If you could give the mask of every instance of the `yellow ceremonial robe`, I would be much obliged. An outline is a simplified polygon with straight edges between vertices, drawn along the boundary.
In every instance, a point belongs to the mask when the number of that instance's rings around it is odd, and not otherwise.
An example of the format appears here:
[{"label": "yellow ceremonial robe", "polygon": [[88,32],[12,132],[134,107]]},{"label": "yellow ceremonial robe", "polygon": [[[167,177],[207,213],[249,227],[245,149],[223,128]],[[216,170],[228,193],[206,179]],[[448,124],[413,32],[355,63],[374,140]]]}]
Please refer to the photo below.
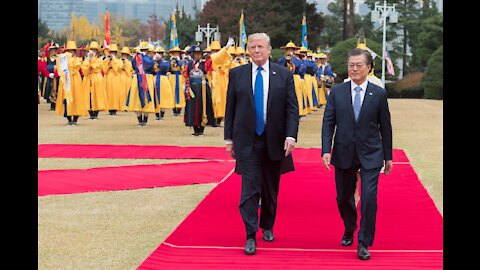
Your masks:
[{"label": "yellow ceremonial robe", "polygon": [[83,83],[83,87],[85,92],[87,96],[86,103],[88,109],[95,111],[104,111],[107,107],[107,96],[105,86],[105,82],[104,78],[102,74],[103,64],[103,60],[96,57],[89,60],[85,59],[83,62],[81,68],[84,75]]},{"label": "yellow ceremonial robe", "polygon": [[[68,67],[70,82],[70,94],[66,94],[66,74],[58,66],[60,61],[57,61],[57,67],[58,73],[60,77],[55,111],[57,115],[64,115],[65,112],[64,99],[66,103],[66,116],[87,116],[88,109],[86,106],[86,97],[85,90],[82,85],[82,79],[80,74],[80,70],[82,63],[82,58],[72,56],[68,53]],[[71,100],[68,100],[67,97],[71,97]]]},{"label": "yellow ceremonial robe", "polygon": [[119,111],[123,109],[122,102],[122,97],[124,89],[124,86],[122,86],[121,75],[121,71],[123,67],[123,61],[117,58],[111,59],[105,58],[103,69],[105,76],[107,99],[107,110],[115,110]]}]

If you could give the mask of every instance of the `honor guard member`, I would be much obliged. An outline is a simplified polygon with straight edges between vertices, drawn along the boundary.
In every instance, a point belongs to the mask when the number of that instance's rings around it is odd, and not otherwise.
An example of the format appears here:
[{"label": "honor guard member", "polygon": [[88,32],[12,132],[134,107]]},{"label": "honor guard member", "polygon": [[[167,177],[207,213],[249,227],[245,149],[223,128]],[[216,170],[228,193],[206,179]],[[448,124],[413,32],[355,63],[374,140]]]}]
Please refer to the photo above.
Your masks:
[{"label": "honor guard member", "polygon": [[193,127],[194,131],[193,136],[203,136],[205,126],[214,124],[215,122],[212,105],[211,94],[209,84],[206,77],[205,60],[202,59],[203,53],[199,46],[194,45],[191,47],[193,50],[193,59],[187,66],[185,70],[186,74],[188,74],[187,81],[187,85],[189,85],[189,90],[186,94],[186,103],[184,119],[185,125],[188,126]]},{"label": "honor guard member", "polygon": [[43,48],[39,51],[38,62],[38,85],[39,83],[38,90],[38,104],[40,104],[40,97],[44,97],[44,89],[46,81],[47,76],[44,75],[48,73],[46,70],[46,66],[47,60],[46,54],[48,53],[48,46],[45,51]]},{"label": "honor guard member", "polygon": [[302,60],[296,55],[295,56],[295,51],[301,48],[297,46],[291,41],[284,46],[280,47],[281,49],[286,51],[284,56],[278,59],[277,63],[283,66],[290,70],[293,74],[295,91],[296,93],[299,111],[299,115],[302,116],[306,115],[306,107],[304,106],[305,102],[303,95],[303,84],[302,80],[300,76],[300,72],[304,73],[305,67]]},{"label": "honor guard member", "polygon": [[165,60],[164,59],[164,53],[165,51],[163,47],[157,47],[155,50],[155,54],[154,58],[155,62],[154,66],[155,76],[155,110],[156,116],[155,120],[163,120],[166,109],[173,109],[174,106],[173,99],[174,101],[172,89],[167,74],[170,70],[170,62]]},{"label": "honor guard member", "polygon": [[130,89],[126,104],[127,106],[127,110],[135,112],[138,120],[138,126],[143,127],[147,126],[148,118],[149,114],[155,112],[154,91],[153,71],[154,63],[154,59],[147,54],[150,45],[145,41],[140,43],[139,49],[132,60],[132,66],[135,72]]},{"label": "honor guard member", "polygon": [[86,101],[90,116],[89,120],[97,120],[98,118],[99,111],[104,111],[107,107],[107,96],[105,86],[105,80],[102,74],[103,70],[103,61],[98,56],[98,52],[99,46],[97,41],[91,41],[88,48],[89,50],[84,61],[83,61],[81,69],[84,77],[83,80],[83,84],[84,90],[87,96]]},{"label": "honor guard member", "polygon": [[300,77],[300,87],[302,91],[303,100],[302,101],[302,112],[300,115],[301,117],[306,116],[309,112],[308,108],[309,108],[307,97],[306,87],[304,78],[305,76],[306,67],[304,63],[304,59],[306,59],[307,48],[303,47],[303,46],[299,48],[301,49],[296,50],[294,54],[294,55],[298,57],[302,62],[298,70],[298,73]]},{"label": "honor guard member", "polygon": [[123,62],[122,67],[119,72],[120,74],[120,90],[121,110],[123,111],[127,111],[126,101],[128,96],[128,92],[131,85],[133,74],[136,74],[135,73],[132,66],[131,57],[131,52],[129,47],[125,46],[124,46],[121,51],[121,56],[120,60]]},{"label": "honor guard member", "polygon": [[59,55],[57,59],[58,63],[59,85],[55,111],[57,115],[62,115],[67,118],[68,121],[67,126],[76,126],[79,117],[87,115],[86,99],[87,97],[84,90],[80,73],[82,63],[82,59],[76,55],[78,49],[75,42],[70,40],[66,45],[66,52]]},{"label": "honor guard member", "polygon": [[185,89],[185,78],[182,74],[184,67],[184,63],[185,61],[181,59],[181,54],[183,51],[179,47],[175,47],[169,50],[170,58],[170,75],[168,75],[169,80],[171,85],[171,88],[173,92],[173,100],[174,104],[173,113],[174,116],[179,116],[181,113],[181,109],[185,107],[185,97],[184,93]]},{"label": "honor guard member", "polygon": [[122,100],[123,90],[121,78],[121,71],[123,68],[123,61],[117,57],[118,48],[117,44],[111,43],[109,50],[109,54],[105,56],[103,71],[105,75],[106,88],[107,98],[107,107],[110,115],[116,115],[117,111],[121,111],[123,107]]},{"label": "honor guard member", "polygon": [[192,46],[185,46],[185,49],[184,47],[182,55],[181,57],[184,62],[183,66],[186,67],[193,59],[193,50]]},{"label": "honor guard member", "polygon": [[304,77],[305,87],[307,94],[307,99],[309,106],[308,110],[309,112],[317,110],[319,105],[318,102],[318,88],[316,80],[316,75],[318,68],[316,64],[313,60],[313,54],[311,50],[308,50],[307,53],[306,58],[304,62],[306,68]]},{"label": "honor guard member", "polygon": [[226,103],[226,99],[228,84],[228,80],[229,72],[231,65],[231,60],[232,56],[228,51],[234,44],[234,39],[230,37],[228,40],[226,46],[220,49],[220,41],[212,41],[211,48],[212,52],[211,56],[213,73],[212,79],[213,79],[212,99],[214,111],[214,115],[216,120],[216,126],[221,126],[221,123],[225,115]]},{"label": "honor guard member", "polygon": [[245,50],[242,48],[244,47],[238,46],[240,47],[236,47],[233,60],[232,63],[232,68],[242,65],[246,64],[246,62],[244,58]]},{"label": "honor guard member", "polygon": [[48,56],[46,62],[45,76],[46,80],[45,85],[43,92],[43,96],[50,105],[50,109],[51,111],[55,110],[55,102],[52,102],[56,93],[59,81],[59,77],[56,68],[56,63],[57,57],[56,52],[59,47],[58,43],[52,43],[48,49]]},{"label": "honor guard member", "polygon": [[318,68],[318,70],[316,74],[317,83],[319,91],[319,105],[322,106],[326,104],[326,99],[328,95],[328,93],[326,87],[326,81],[329,80],[329,79],[333,81],[332,77],[336,77],[337,75],[331,70],[330,66],[326,64],[326,60],[327,56],[322,52],[318,53],[317,52],[314,56],[316,64]]}]

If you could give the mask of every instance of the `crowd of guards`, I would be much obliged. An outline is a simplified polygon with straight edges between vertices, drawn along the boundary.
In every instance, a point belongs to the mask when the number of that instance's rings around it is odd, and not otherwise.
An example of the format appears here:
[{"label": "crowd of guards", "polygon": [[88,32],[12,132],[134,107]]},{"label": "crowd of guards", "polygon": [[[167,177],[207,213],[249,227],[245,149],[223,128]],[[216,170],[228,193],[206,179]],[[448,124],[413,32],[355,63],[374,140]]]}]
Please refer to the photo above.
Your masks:
[{"label": "crowd of guards", "polygon": [[[101,111],[110,116],[116,116],[118,112],[135,112],[138,127],[146,127],[150,116],[155,114],[155,120],[162,121],[166,116],[166,110],[172,110],[172,116],[181,118],[183,110],[183,123],[194,130],[192,136],[203,136],[206,126],[221,127],[225,112],[229,70],[251,62],[248,51],[229,42],[223,48],[218,41],[213,41],[205,50],[197,45],[188,46],[183,49],[175,47],[167,51],[162,47],[156,47],[144,41],[134,48],[123,47],[120,51],[117,44],[110,44],[108,48],[104,48],[95,41],[91,41],[87,46],[77,47],[76,42],[71,40],[61,47],[52,41],[46,48],[39,51],[38,64],[38,74],[39,82],[38,93],[39,99],[45,99],[50,105],[50,110],[67,119],[67,126],[76,126],[79,117],[87,117],[91,120],[97,120]],[[278,59],[278,63],[292,72],[298,104],[300,117],[303,117],[325,105],[330,88],[336,75],[328,63],[326,54],[320,51],[313,52],[304,47],[298,47],[291,41],[280,48],[286,51],[284,56]]]}]

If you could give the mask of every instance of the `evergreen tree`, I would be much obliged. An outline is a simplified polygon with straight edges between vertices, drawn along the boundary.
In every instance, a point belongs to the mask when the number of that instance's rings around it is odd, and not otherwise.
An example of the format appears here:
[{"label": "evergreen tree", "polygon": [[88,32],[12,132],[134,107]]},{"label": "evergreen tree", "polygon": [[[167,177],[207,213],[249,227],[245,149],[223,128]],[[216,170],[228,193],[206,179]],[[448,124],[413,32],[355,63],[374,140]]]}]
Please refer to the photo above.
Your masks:
[{"label": "evergreen tree", "polygon": [[428,62],[421,84],[424,89],[424,94],[425,98],[438,99],[443,99],[443,44],[433,53]]},{"label": "evergreen tree", "polygon": [[301,0],[267,0],[263,1],[243,0],[233,0],[229,1],[211,0],[205,6],[202,12],[199,13],[199,20],[202,27],[208,23],[212,26],[220,26],[221,38],[221,44],[224,45],[229,37],[233,37],[238,43],[239,29],[239,20],[242,8],[244,12],[244,21],[246,30],[248,35],[255,32],[265,32],[270,36],[272,48],[278,48],[284,45],[291,40],[297,45],[301,44],[301,24],[304,10],[307,21],[307,31],[309,43],[309,47],[314,49],[321,43],[320,31],[323,26],[323,17],[317,12],[314,4],[306,3]]}]

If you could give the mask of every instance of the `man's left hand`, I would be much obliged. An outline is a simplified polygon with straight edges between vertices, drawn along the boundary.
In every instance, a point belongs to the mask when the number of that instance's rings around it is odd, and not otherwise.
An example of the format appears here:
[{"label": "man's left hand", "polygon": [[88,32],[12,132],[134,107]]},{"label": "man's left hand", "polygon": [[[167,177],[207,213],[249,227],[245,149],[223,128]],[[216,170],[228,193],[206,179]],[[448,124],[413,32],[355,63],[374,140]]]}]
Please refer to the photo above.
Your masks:
[{"label": "man's left hand", "polygon": [[391,171],[393,166],[392,160],[387,160],[386,162],[385,160],[384,175],[388,175]]},{"label": "man's left hand", "polygon": [[285,157],[289,155],[293,152],[295,145],[295,141],[294,141],[290,139],[285,139],[284,148],[285,151],[286,149],[285,156]]}]

